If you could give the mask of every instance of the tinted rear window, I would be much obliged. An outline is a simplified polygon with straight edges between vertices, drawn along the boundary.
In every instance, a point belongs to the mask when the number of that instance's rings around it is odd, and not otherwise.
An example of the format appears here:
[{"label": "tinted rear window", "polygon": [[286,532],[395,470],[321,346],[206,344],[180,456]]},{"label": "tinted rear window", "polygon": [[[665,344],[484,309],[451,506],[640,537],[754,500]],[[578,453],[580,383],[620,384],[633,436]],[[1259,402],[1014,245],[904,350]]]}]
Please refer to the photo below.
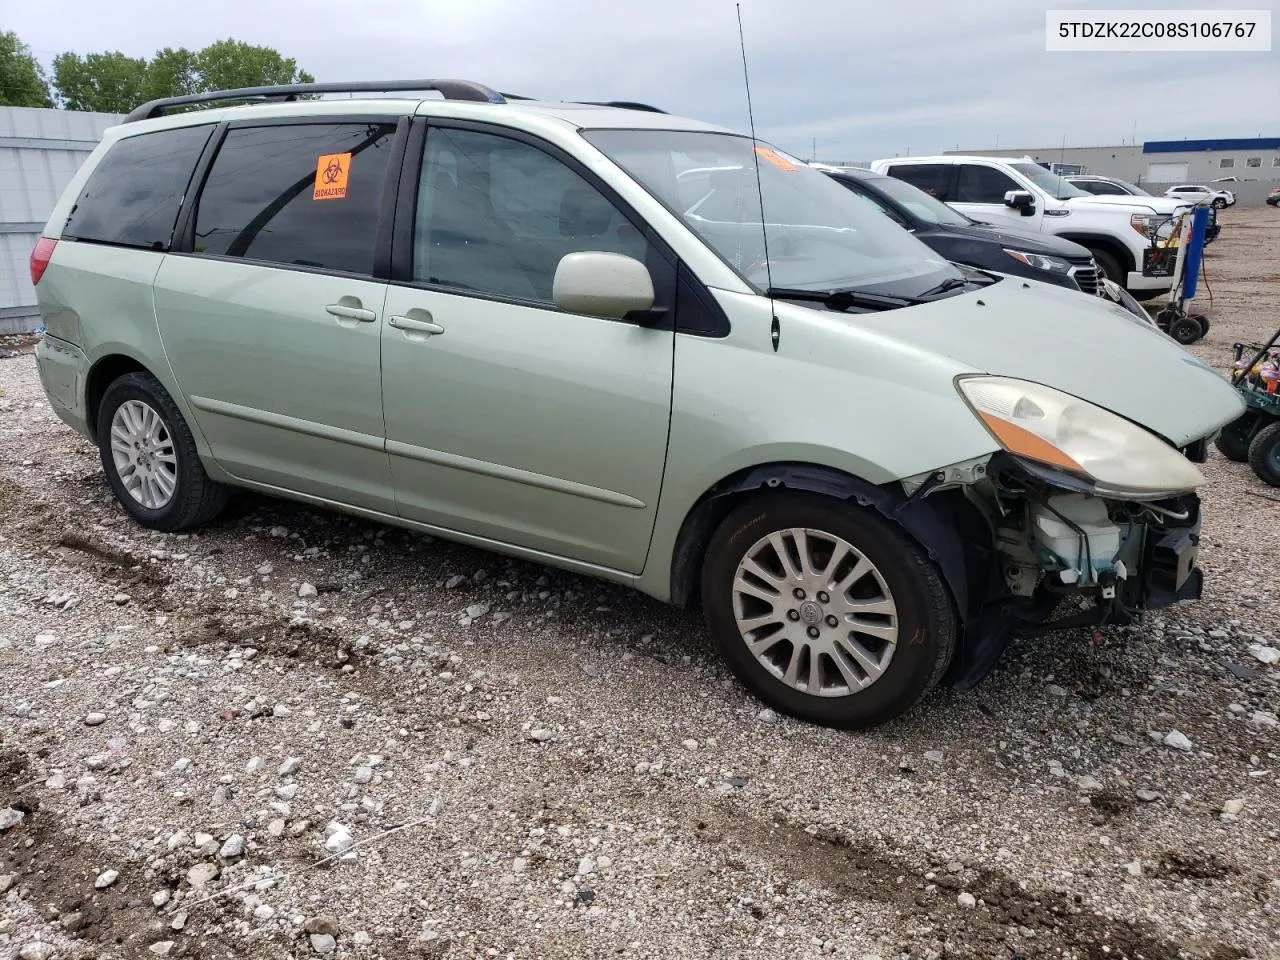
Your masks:
[{"label": "tinted rear window", "polygon": [[380,203],[395,131],[394,125],[371,123],[329,123],[238,128],[229,130],[219,150],[199,198],[195,221],[194,252],[362,274],[372,273]]},{"label": "tinted rear window", "polygon": [[176,219],[195,164],[213,129],[210,124],[149,133],[121,139],[112,146],[91,174],[63,230],[64,237],[162,251],[169,248]]},{"label": "tinted rear window", "polygon": [[951,166],[942,164],[900,164],[891,166],[885,171],[888,175],[905,181],[932,196],[943,200],[947,199],[947,182]]}]

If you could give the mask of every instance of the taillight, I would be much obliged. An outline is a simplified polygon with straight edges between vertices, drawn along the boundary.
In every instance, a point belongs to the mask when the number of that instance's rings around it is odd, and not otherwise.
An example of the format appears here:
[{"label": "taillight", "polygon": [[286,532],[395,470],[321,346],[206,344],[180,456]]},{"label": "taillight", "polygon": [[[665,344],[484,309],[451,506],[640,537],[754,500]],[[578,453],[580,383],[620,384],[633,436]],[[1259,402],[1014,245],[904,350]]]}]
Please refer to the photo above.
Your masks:
[{"label": "taillight", "polygon": [[57,240],[41,237],[38,241],[30,256],[30,270],[32,285],[38,285],[50,261],[57,244]]}]

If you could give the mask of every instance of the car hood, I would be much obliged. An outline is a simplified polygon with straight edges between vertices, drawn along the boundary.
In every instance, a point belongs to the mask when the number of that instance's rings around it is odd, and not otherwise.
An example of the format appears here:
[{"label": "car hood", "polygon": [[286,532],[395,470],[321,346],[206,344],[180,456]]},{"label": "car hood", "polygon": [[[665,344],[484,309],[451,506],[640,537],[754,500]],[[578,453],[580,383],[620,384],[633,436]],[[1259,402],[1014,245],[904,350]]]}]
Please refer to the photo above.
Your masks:
[{"label": "car hood", "polygon": [[1188,208],[1192,205],[1185,201],[1162,197],[1145,197],[1129,195],[1093,195],[1086,197],[1070,198],[1062,202],[1069,207],[1084,206],[1084,207],[1101,205],[1111,207],[1125,208],[1130,212],[1155,213],[1165,215],[1172,214],[1181,209]]},{"label": "car hood", "polygon": [[1243,402],[1225,379],[1158,329],[1113,304],[1058,287],[1008,278],[980,290],[917,306],[850,317],[855,324],[918,349],[944,355],[978,372],[1039,382],[1100,406],[1149,429],[1179,448],[1209,435],[1244,412]]},{"label": "car hood", "polygon": [[1089,250],[1079,244],[1048,234],[1026,231],[993,224],[976,224],[938,228],[949,234],[997,244],[1024,252],[1079,260],[1091,258]]}]

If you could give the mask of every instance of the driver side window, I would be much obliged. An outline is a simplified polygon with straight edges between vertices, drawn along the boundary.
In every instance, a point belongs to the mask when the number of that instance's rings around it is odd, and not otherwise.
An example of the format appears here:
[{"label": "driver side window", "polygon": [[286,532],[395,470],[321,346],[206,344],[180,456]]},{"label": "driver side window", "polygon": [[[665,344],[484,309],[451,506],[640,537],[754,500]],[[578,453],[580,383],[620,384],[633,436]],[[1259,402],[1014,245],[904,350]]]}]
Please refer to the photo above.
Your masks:
[{"label": "driver side window", "polygon": [[529,144],[495,134],[433,126],[428,133],[420,181],[414,245],[413,277],[416,281],[507,298],[553,304],[552,288],[555,271],[565,254],[584,251],[615,252],[646,262],[649,244],[642,233],[599,191],[558,159]]}]

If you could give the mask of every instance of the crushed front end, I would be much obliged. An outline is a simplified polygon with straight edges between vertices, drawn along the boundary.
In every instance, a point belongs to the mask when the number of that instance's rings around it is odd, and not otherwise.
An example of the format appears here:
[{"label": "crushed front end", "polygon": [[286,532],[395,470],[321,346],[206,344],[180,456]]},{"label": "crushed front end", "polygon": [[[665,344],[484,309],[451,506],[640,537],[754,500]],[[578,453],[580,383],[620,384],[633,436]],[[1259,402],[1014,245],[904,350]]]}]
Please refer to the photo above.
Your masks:
[{"label": "crushed front end", "polygon": [[[947,681],[961,690],[973,686],[988,673],[1012,638],[1078,627],[1132,624],[1144,612],[1200,598],[1204,579],[1197,564],[1201,524],[1199,496],[1193,491],[1146,501],[1100,494],[1090,482],[1049,466],[1001,452],[986,460],[939,472],[905,486],[910,498],[931,500],[955,533],[964,556],[966,583],[961,644]],[[1200,442],[1182,452],[1193,462],[1203,462],[1207,444]]]},{"label": "crushed front end", "polygon": [[[1196,465],[1205,462],[1210,435],[1176,445],[1140,423],[1046,385],[1010,377],[976,375],[956,379],[957,389],[1000,448],[996,453],[902,480],[906,500],[894,515],[926,545],[949,579],[963,626],[960,647],[948,677],[954,686],[970,686],[986,675],[1011,637],[1073,627],[1131,624],[1141,612],[1200,597],[1203,578],[1197,566],[1201,507],[1196,491],[1206,480]],[[1215,403],[1216,413],[1201,429],[1218,430],[1242,405],[1221,380],[1206,396]]]}]

